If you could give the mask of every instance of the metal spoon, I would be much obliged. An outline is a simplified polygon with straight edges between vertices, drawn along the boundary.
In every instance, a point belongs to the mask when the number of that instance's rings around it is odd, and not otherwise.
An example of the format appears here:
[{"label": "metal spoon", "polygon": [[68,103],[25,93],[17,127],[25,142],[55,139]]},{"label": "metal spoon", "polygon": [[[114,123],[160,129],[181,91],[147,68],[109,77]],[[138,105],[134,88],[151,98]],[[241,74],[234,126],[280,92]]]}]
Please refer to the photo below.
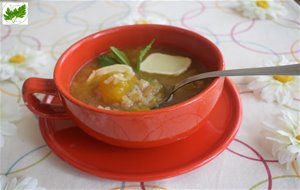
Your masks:
[{"label": "metal spoon", "polygon": [[162,101],[160,102],[158,107],[162,107],[165,104],[169,102],[175,92],[182,87],[190,83],[203,79],[216,77],[233,76],[240,76],[261,75],[292,75],[300,75],[300,64],[292,64],[294,65],[277,66],[269,67],[251,68],[228,70],[215,71],[203,73],[189,77],[176,84],[168,93]]}]

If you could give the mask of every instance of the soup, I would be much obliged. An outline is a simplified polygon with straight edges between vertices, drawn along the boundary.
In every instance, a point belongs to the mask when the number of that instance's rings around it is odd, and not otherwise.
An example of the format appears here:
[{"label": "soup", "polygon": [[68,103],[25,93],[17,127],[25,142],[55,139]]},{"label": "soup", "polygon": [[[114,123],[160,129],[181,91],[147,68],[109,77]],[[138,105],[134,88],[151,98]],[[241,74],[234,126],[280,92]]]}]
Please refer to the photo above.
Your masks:
[{"label": "soup", "polygon": [[[130,66],[122,64],[107,66],[103,66],[103,59],[110,57],[116,59],[114,52],[108,52],[101,55],[97,58],[84,65],[75,76],[71,84],[70,91],[72,95],[77,99],[88,104],[101,109],[128,111],[140,111],[153,109],[157,109],[158,105],[165,96],[168,91],[178,82],[190,76],[201,73],[206,71],[205,67],[191,57],[191,63],[185,71],[179,74],[171,74],[151,73],[141,70],[137,71],[136,69],[139,57],[138,53],[142,51],[142,47],[138,48],[131,48],[123,50],[130,63]],[[174,95],[171,101],[167,105],[172,105],[187,100],[198,93],[209,85],[211,80],[209,79],[205,79],[187,85],[178,90]],[[147,56],[161,54],[161,56],[187,56],[180,53],[169,49],[159,48],[153,48],[147,52]]]}]

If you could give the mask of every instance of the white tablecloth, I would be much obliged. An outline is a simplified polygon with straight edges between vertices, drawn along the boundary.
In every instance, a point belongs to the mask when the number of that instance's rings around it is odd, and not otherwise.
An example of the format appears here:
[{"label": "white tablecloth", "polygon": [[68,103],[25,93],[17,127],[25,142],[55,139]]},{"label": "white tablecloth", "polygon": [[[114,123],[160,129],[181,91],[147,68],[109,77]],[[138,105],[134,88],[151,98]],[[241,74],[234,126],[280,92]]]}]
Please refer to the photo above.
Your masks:
[{"label": "white tablecloth", "polygon": [[[142,16],[160,18],[166,23],[195,31],[203,35],[215,43],[223,53],[227,69],[262,66],[266,60],[274,60],[281,55],[285,55],[289,60],[300,61],[299,17],[300,13],[299,5],[292,1],[282,1],[288,11],[286,15],[276,20],[252,20],[243,17],[234,10],[239,4],[235,1],[109,1],[29,1],[29,24],[21,26],[17,25],[1,25],[1,47],[3,51],[12,48],[27,48],[46,51],[50,58],[47,65],[38,76],[51,78],[55,63],[64,50],[76,41],[92,33],[126,22],[130,14],[138,14]],[[286,108],[274,103],[267,103],[259,98],[245,88],[245,76],[232,78],[240,92],[243,108],[243,117],[240,129],[235,139],[225,151],[209,163],[188,173],[175,177],[156,181],[140,182],[124,182],[95,177],[82,172],[65,163],[49,149],[41,136],[36,117],[20,102],[23,117],[17,124],[17,134],[11,137],[5,137],[5,145],[1,149],[1,174],[5,174],[9,177],[17,176],[30,176],[38,179],[39,186],[49,189],[99,189],[103,190],[120,189],[269,189],[300,189],[300,182],[299,177],[292,168],[288,169],[278,163],[271,153],[271,143],[265,139],[262,122],[272,120],[275,114]],[[1,102],[18,101],[21,86],[22,82],[15,85],[9,82],[1,83]],[[299,109],[299,105],[295,104],[293,109]]]}]

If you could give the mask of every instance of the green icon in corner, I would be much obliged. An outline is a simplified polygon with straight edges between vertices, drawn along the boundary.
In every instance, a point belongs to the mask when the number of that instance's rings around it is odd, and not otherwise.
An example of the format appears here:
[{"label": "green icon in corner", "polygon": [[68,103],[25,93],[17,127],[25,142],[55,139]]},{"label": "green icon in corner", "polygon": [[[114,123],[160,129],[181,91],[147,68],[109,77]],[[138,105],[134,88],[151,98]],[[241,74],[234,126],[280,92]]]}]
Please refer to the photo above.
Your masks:
[{"label": "green icon in corner", "polygon": [[26,6],[24,3],[23,5],[19,6],[21,7],[15,8],[12,10],[8,7],[5,12],[4,15],[4,20],[8,21],[11,20],[14,24],[17,18],[24,18],[26,14]]}]

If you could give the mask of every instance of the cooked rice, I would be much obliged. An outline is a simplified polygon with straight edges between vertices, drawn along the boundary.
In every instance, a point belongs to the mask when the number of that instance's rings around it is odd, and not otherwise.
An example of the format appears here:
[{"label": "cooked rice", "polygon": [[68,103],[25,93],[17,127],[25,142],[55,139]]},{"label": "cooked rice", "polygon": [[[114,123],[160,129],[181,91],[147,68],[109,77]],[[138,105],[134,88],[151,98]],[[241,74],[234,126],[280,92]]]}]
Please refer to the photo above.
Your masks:
[{"label": "cooked rice", "polygon": [[108,77],[105,81],[104,79],[104,84],[109,84],[114,80],[114,76],[112,76]]},{"label": "cooked rice", "polygon": [[[143,79],[142,79],[137,81],[137,82],[132,88],[128,94],[123,96],[121,102],[119,103],[114,103],[110,106],[103,106],[99,105],[98,108],[100,108],[110,110],[115,110],[134,111],[148,110],[150,109],[157,106],[157,105],[162,99],[163,95],[161,91],[162,91],[163,86],[156,80],[154,80],[150,82]],[[105,80],[109,79],[109,83],[113,81],[109,78]]]},{"label": "cooked rice", "polygon": [[162,98],[162,94],[160,92],[162,88],[162,85],[156,80],[149,82],[145,80],[141,79],[142,80],[139,80],[137,84],[135,84],[131,91],[125,96],[122,99],[121,106],[122,104],[123,109],[128,110],[133,110],[150,109],[156,106]]}]

